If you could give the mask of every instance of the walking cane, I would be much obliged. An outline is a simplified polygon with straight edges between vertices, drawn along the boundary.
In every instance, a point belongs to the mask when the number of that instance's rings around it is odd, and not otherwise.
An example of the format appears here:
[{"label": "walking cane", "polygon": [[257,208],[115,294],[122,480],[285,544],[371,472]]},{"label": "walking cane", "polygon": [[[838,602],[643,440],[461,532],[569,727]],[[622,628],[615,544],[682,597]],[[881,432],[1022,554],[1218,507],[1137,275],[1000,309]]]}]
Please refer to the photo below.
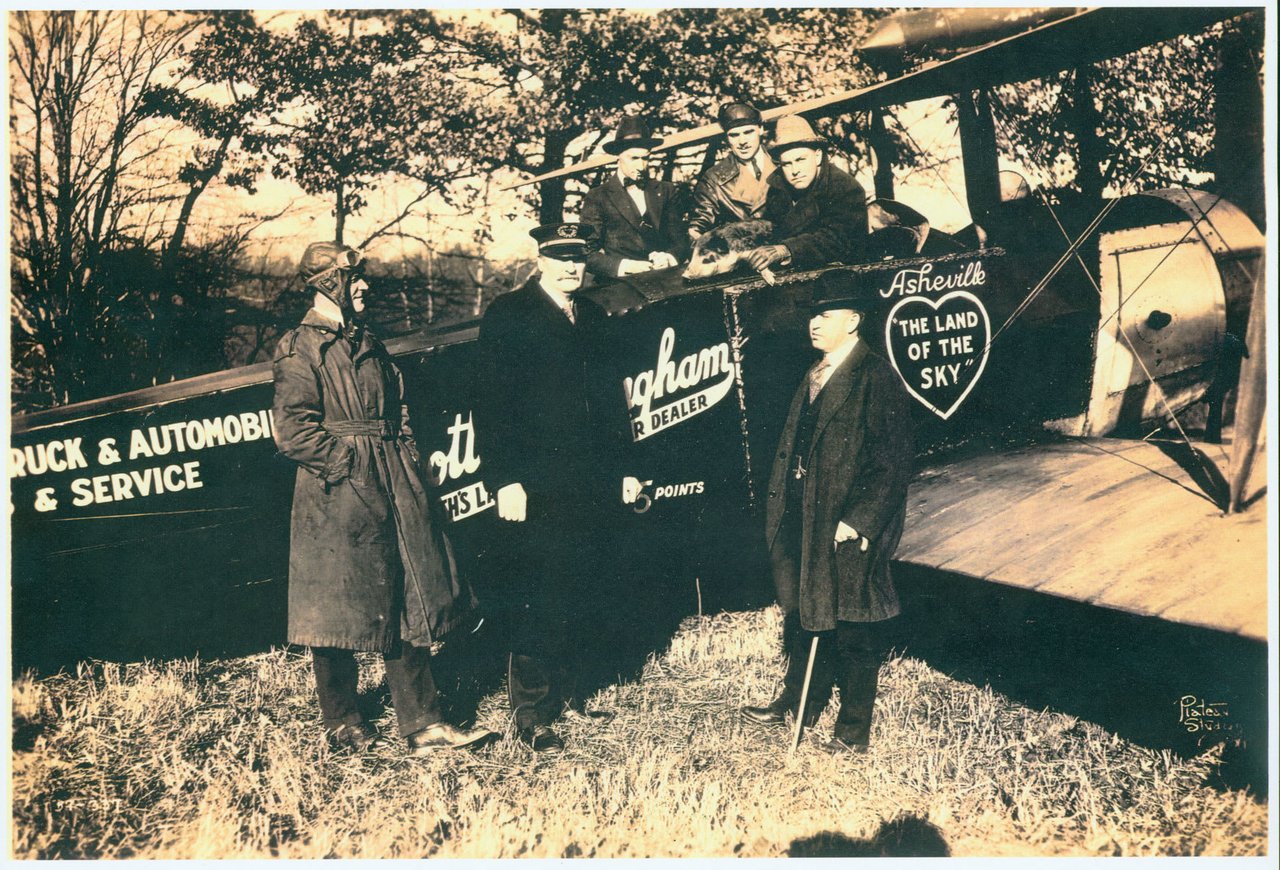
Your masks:
[{"label": "walking cane", "polygon": [[819,638],[815,635],[812,640],[799,706],[797,713],[794,732],[790,752],[794,753],[800,742],[805,716],[805,712],[812,674],[814,669]]}]

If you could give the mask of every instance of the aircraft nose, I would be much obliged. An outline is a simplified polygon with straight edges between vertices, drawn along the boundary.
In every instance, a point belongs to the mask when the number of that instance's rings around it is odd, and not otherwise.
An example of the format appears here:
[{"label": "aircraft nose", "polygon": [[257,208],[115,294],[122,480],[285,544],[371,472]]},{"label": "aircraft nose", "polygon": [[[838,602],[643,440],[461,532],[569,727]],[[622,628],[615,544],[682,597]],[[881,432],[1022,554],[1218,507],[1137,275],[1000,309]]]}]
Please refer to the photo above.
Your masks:
[{"label": "aircraft nose", "polygon": [[905,34],[900,24],[896,21],[891,20],[882,23],[876,27],[863,43],[859,46],[859,50],[865,53],[883,55],[901,52],[906,42]]}]

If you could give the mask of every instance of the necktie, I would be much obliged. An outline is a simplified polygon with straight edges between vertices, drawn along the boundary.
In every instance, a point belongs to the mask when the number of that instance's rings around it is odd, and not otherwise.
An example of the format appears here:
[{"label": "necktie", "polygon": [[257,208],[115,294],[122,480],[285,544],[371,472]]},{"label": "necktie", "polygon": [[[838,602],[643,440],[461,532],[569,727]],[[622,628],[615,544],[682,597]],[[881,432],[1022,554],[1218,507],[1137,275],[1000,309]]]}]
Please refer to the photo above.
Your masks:
[{"label": "necktie", "polygon": [[638,212],[642,217],[646,216],[647,209],[645,191],[646,183],[642,178],[637,180],[629,180],[624,182],[624,190],[632,201]]},{"label": "necktie", "polygon": [[809,401],[812,405],[816,400],[821,390],[825,383],[825,375],[829,367],[828,361],[824,358],[818,362],[810,373],[809,386]]},{"label": "necktie", "polygon": [[571,324],[576,325],[576,320],[574,310],[574,304],[572,300],[570,300],[563,306],[562,310]]},{"label": "necktie", "polygon": [[761,170],[759,165],[755,159],[750,160],[750,165],[754,174],[756,181],[760,180],[761,176]]}]

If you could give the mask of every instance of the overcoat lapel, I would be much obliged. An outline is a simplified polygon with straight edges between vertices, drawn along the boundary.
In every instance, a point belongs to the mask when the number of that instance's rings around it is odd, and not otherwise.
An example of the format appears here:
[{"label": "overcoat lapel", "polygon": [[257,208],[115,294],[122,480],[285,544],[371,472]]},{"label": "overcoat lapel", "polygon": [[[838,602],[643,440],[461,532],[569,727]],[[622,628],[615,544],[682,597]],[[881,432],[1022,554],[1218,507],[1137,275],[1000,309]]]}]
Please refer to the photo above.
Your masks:
[{"label": "overcoat lapel", "polygon": [[539,276],[535,275],[527,285],[526,289],[534,299],[535,309],[543,320],[547,322],[549,328],[557,332],[567,335],[573,333],[573,325],[545,291],[540,287]]},{"label": "overcoat lapel", "polygon": [[819,396],[819,414],[811,444],[816,445],[825,429],[844,402],[848,400],[853,381],[853,373],[862,362],[868,351],[866,340],[859,339],[857,343],[842,364],[835,369]]}]

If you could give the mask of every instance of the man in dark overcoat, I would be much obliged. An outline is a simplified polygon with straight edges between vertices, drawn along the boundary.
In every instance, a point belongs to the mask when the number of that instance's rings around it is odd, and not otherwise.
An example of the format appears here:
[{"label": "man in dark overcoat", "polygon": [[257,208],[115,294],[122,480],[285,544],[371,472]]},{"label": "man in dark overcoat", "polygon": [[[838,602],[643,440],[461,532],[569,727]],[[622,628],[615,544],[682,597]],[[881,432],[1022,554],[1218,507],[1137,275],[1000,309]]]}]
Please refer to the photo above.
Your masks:
[{"label": "man in dark overcoat", "polygon": [[[617,459],[610,423],[592,408],[592,361],[606,312],[579,294],[595,229],[580,222],[540,226],[530,233],[539,244],[538,271],[519,289],[495,299],[483,315],[479,340],[484,369],[477,429],[487,488],[496,494],[498,516],[508,524],[506,543],[515,564],[512,593],[517,614],[509,632],[508,690],[517,736],[536,751],[559,750],[563,742],[551,726],[560,717],[611,719],[607,712],[587,712],[578,694],[576,677],[594,617],[590,612],[602,571],[598,553],[607,544],[600,530],[601,518],[612,497],[610,471]],[[618,413],[625,416],[619,388]]]},{"label": "man in dark overcoat", "polygon": [[357,665],[352,651],[381,652],[401,735],[415,756],[440,748],[474,744],[490,735],[483,729],[461,730],[443,721],[430,664],[430,645],[466,621],[476,604],[470,590],[457,576],[450,547],[429,516],[429,498],[403,395],[403,377],[380,341],[360,322],[366,289],[358,250],[325,241],[308,246],[298,268],[315,301],[299,326],[281,336],[274,356],[274,437],[281,454],[298,464],[292,508],[288,597],[288,642],[312,647],[317,693],[325,727],[336,744],[364,751],[379,739],[357,708]]},{"label": "man in dark overcoat", "polygon": [[834,165],[825,153],[827,144],[800,115],[790,115],[778,119],[774,140],[768,150],[779,167],[771,176],[763,217],[773,223],[773,244],[753,249],[745,256],[754,269],[761,270],[775,265],[814,268],[837,262],[855,263],[860,261],[862,248],[869,231],[865,191],[852,176]]},{"label": "man in dark overcoat", "polygon": [[743,707],[744,718],[763,724],[779,724],[798,708],[812,637],[819,636],[819,653],[805,718],[814,722],[824,707],[833,685],[839,685],[841,702],[832,740],[822,745],[829,751],[864,751],[868,745],[879,669],[900,607],[890,571],[890,561],[902,534],[913,454],[910,400],[896,372],[858,335],[878,296],[851,273],[841,270],[823,274],[814,287],[809,331],[812,345],[823,354],[795,393],[772,468],[766,512],[766,537],[778,599],[784,614],[784,650],[789,659],[780,695],[765,707]]},{"label": "man in dark overcoat", "polygon": [[689,236],[695,239],[718,226],[729,223],[763,218],[769,185],[767,181],[776,168],[763,146],[763,125],[761,113],[748,102],[731,102],[722,106],[716,119],[724,132],[729,153],[712,165],[699,179],[694,189],[689,221]]},{"label": "man in dark overcoat", "polygon": [[617,156],[616,173],[585,196],[580,214],[580,223],[595,227],[598,234],[597,247],[588,257],[587,268],[597,278],[610,280],[618,277],[671,267],[687,257],[688,243],[685,216],[686,205],[675,184],[649,177],[650,150],[661,145],[662,139],[651,135],[648,125],[641,117],[627,115],[621,120],[615,138],[603,146],[605,152]]}]

